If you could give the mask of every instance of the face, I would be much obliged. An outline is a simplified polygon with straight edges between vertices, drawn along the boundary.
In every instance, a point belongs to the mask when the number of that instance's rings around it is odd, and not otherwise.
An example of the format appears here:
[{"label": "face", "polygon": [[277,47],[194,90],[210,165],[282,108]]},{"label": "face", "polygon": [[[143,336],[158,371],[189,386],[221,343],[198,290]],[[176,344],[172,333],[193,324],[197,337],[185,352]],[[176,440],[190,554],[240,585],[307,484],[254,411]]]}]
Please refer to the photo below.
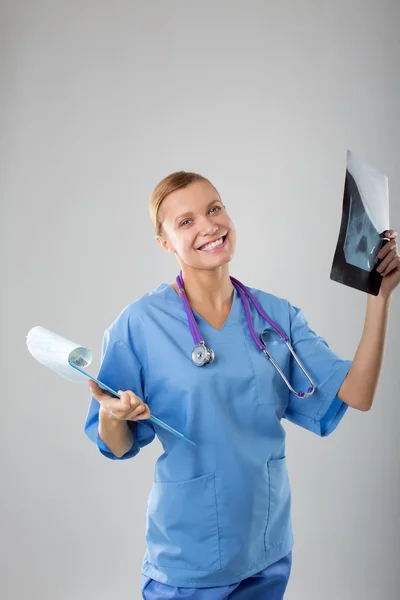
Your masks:
[{"label": "face", "polygon": [[181,266],[185,264],[193,268],[202,269],[215,269],[229,262],[233,258],[236,242],[236,235],[234,226],[218,193],[210,183],[205,181],[197,181],[168,195],[164,200],[160,208],[160,215],[162,223],[162,233],[156,239],[165,250],[175,253]]}]

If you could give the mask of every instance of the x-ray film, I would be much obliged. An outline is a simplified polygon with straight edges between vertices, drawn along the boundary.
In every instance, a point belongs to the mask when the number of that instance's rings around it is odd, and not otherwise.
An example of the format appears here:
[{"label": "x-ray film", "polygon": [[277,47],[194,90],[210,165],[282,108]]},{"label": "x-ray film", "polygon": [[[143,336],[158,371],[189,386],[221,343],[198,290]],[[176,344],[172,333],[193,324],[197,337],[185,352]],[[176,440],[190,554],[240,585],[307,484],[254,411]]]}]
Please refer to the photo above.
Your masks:
[{"label": "x-ray film", "polygon": [[362,162],[350,149],[347,153],[347,160],[341,225],[330,276],[332,280],[373,295],[378,295],[380,288],[382,277],[375,269],[381,261],[376,256],[387,241],[383,233],[389,229],[389,204],[388,177]]}]

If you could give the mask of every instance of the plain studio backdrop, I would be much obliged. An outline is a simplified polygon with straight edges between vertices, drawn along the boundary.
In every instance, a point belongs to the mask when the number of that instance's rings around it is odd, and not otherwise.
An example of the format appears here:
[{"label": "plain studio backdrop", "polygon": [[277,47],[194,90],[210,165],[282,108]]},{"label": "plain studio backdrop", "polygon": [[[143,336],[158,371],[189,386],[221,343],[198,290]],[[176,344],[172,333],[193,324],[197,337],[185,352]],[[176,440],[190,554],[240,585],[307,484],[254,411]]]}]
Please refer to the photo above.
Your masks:
[{"label": "plain studio backdrop", "polygon": [[[133,460],[111,461],[102,456],[82,431],[91,395],[86,386],[68,382],[35,361],[27,351],[25,335],[37,324],[93,349],[92,374],[98,373],[103,332],[126,305],[163,282],[171,283],[179,270],[176,260],[157,246],[148,213],[148,200],[153,187],[168,173],[181,169],[198,171],[215,183],[236,225],[239,241],[230,272],[245,283],[288,299],[303,309],[311,325],[342,358],[353,358],[362,333],[367,295],[328,279],[340,224],[347,148],[389,176],[391,228],[400,229],[399,110],[400,4],[396,1],[173,1],[3,0],[1,11],[1,336],[2,340],[1,481],[1,597],[5,600],[119,600],[140,598],[140,570],[144,549],[146,500],[161,447],[157,439]],[[398,420],[399,416],[400,290],[394,291],[383,369],[372,411],[363,414],[350,408],[335,432],[323,439],[286,421],[288,463],[293,495],[294,552],[292,574],[285,599],[364,600],[396,597],[400,584],[398,565],[400,509]]]}]

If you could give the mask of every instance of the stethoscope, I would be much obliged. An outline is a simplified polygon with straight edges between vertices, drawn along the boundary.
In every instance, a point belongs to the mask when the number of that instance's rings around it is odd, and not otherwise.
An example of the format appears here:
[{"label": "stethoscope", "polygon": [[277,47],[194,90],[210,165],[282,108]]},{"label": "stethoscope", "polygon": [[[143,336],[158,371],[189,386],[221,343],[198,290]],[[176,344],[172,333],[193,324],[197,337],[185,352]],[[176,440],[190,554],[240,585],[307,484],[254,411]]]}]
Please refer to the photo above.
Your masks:
[{"label": "stethoscope", "polygon": [[[314,393],[315,389],[314,383],[296,355],[289,341],[288,337],[280,327],[269,318],[248,288],[235,278],[230,277],[232,283],[239,295],[244,307],[249,328],[251,335],[257,346],[271,362],[280,375],[291,392],[298,397],[303,398],[310,396]],[[250,307],[246,296],[249,298],[258,312],[271,326],[281,337],[287,345],[294,358],[311,385],[306,393],[301,391],[297,392],[292,387],[277,363],[274,360],[267,350],[264,340],[264,336],[268,330],[262,332],[259,339],[254,329],[252,321]],[[205,342],[202,338],[200,331],[190,306],[185,292],[182,271],[176,280],[179,295],[184,304],[188,319],[189,325],[195,346],[192,352],[192,360],[195,365],[199,367],[212,363],[215,358],[215,353],[211,348],[207,348]]]}]

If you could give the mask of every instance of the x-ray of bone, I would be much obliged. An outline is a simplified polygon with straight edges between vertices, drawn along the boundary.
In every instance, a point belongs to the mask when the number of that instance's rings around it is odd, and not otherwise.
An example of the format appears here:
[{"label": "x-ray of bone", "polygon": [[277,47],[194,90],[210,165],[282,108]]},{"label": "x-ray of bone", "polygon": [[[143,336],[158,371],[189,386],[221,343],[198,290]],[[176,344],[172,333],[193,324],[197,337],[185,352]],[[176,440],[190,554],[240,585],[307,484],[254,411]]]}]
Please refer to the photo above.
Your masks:
[{"label": "x-ray of bone", "polygon": [[388,180],[387,176],[363,162],[354,152],[348,150],[347,159],[341,224],[330,276],[332,280],[373,295],[378,295],[382,278],[376,269],[380,262],[377,258],[378,252],[387,241],[383,234],[389,227],[389,203]]}]

